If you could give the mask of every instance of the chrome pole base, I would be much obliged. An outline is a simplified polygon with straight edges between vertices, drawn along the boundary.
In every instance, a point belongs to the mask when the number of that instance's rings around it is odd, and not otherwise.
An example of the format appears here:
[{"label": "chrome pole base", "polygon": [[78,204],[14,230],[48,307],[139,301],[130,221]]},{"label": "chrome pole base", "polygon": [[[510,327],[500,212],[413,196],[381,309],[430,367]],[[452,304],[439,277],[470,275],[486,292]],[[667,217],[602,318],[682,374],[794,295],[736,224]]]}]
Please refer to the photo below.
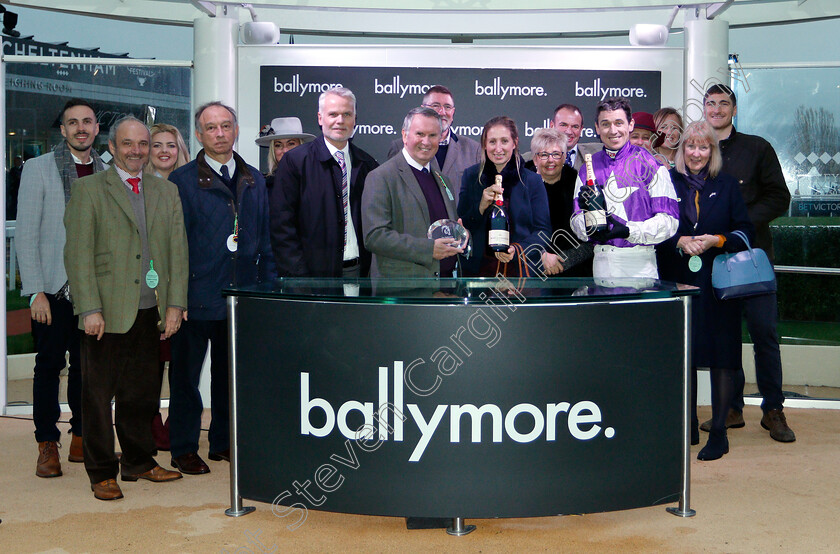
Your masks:
[{"label": "chrome pole base", "polygon": [[476,529],[476,525],[464,525],[464,518],[453,518],[451,526],[446,529],[446,533],[450,535],[457,536],[463,536],[468,534],[472,532]]},{"label": "chrome pole base", "polygon": [[678,507],[667,507],[666,510],[667,512],[680,517],[692,517],[696,515],[696,511],[690,508],[686,510],[682,509]]},{"label": "chrome pole base", "polygon": [[225,515],[232,517],[240,517],[248,514],[255,511],[256,508],[253,506],[243,506],[238,510],[232,507],[225,510]]}]

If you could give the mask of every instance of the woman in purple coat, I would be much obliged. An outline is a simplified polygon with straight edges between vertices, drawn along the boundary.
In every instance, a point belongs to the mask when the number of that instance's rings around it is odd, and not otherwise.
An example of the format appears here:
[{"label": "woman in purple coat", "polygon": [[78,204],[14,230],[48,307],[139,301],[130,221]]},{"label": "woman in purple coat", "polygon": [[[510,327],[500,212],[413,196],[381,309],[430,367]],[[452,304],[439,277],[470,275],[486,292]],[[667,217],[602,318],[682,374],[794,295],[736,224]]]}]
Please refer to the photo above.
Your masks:
[{"label": "woman in purple coat", "polygon": [[693,407],[691,436],[692,444],[700,443],[696,411],[697,367],[710,368],[712,396],[712,426],[707,444],[698,454],[699,460],[713,460],[721,457],[729,451],[725,421],[734,391],[733,371],[741,367],[741,307],[738,300],[717,300],[711,285],[712,261],[720,253],[745,250],[747,245],[733,231],[742,231],[752,240],[754,233],[738,184],[733,177],[720,173],[722,161],[715,130],[703,120],[689,125],[683,134],[671,175],[680,206],[679,227],[675,235],[657,246],[657,261],[661,279],[698,286],[702,293],[692,301],[692,391]]}]

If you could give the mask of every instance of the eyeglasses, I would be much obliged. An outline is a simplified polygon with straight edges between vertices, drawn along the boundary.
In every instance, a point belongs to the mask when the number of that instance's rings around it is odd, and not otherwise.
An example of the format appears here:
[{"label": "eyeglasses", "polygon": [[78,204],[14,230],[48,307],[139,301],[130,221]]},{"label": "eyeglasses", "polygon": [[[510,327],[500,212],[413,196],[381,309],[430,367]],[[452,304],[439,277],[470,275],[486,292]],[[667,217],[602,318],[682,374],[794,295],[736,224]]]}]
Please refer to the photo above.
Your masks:
[{"label": "eyeglasses", "polygon": [[433,104],[424,104],[423,107],[432,108],[430,109],[438,110],[442,109],[448,112],[452,111],[456,108],[453,105],[449,104],[431,103]]},{"label": "eyeglasses", "polygon": [[566,154],[558,151],[552,152],[542,152],[535,154],[539,159],[545,161],[550,158],[554,160],[561,160],[565,158]]}]

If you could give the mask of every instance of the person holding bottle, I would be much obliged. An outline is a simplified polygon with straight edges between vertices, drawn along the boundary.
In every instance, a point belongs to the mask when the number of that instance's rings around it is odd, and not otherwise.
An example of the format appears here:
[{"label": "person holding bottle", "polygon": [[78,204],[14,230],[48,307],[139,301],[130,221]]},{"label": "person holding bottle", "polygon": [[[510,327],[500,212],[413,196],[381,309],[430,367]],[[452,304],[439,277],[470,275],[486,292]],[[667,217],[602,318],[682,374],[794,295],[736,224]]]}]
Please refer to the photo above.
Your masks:
[{"label": "person holding bottle", "polygon": [[[631,144],[629,137],[635,126],[630,105],[624,98],[611,98],[598,103],[596,110],[596,129],[605,148],[591,156],[596,184],[603,189],[606,206],[595,206],[590,202],[591,190],[584,181],[585,171],[579,174],[574,193],[574,214],[571,221],[571,228],[580,239],[594,243],[593,276],[607,286],[619,284],[614,279],[630,278],[657,279],[658,275],[654,246],[672,236],[677,229],[679,210],[677,198],[667,169],[659,164],[644,148]],[[587,224],[586,213],[604,209],[607,213],[608,229],[596,230]]]},{"label": "person holding bottle", "polygon": [[675,235],[657,246],[657,255],[661,277],[666,280],[693,285],[701,288],[701,294],[692,303],[692,405],[691,444],[700,443],[696,409],[697,387],[697,367],[707,367],[711,369],[712,425],[707,445],[697,454],[699,460],[713,460],[722,457],[729,449],[725,422],[735,389],[733,375],[741,365],[741,302],[737,300],[717,300],[711,283],[713,259],[719,254],[744,250],[748,246],[734,231],[741,231],[752,241],[755,232],[736,180],[721,172],[722,160],[716,133],[709,123],[700,121],[690,124],[684,133],[671,174],[680,203],[679,226]]},{"label": "person holding bottle", "polygon": [[[536,269],[541,263],[543,272],[550,275],[560,272],[556,257],[552,260],[546,255],[545,244],[551,237],[551,222],[546,190],[538,174],[524,168],[519,152],[519,137],[515,122],[507,116],[498,116],[489,120],[484,126],[480,141],[484,154],[481,162],[466,169],[462,178],[458,207],[458,215],[472,235],[474,255],[468,259],[462,259],[461,266],[465,276],[495,275],[498,262],[506,263],[513,260],[515,253],[514,243],[521,245],[529,268]],[[486,252],[490,219],[497,194],[501,194],[504,212],[508,218],[510,246],[505,252]],[[501,176],[501,184],[497,184],[496,176]]]}]

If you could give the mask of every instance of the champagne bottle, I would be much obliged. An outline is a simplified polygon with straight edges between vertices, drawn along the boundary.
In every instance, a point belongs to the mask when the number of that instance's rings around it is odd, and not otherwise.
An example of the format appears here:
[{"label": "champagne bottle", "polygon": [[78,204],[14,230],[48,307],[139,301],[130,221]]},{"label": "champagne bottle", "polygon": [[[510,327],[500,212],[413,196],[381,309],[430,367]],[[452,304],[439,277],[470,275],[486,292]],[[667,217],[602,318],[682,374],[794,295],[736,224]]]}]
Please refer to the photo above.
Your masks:
[{"label": "champagne bottle", "polygon": [[581,207],[584,211],[584,220],[586,229],[588,233],[606,231],[608,227],[605,207],[606,203],[603,191],[601,187],[596,180],[593,167],[591,154],[585,154],[586,176],[586,185],[583,193],[587,200],[587,205]]},{"label": "champagne bottle", "polygon": [[[488,236],[488,244],[491,250],[495,252],[507,252],[510,245],[509,234],[509,223],[508,218],[503,206],[503,195],[500,193],[496,193],[494,205],[491,206],[490,223],[490,228]],[[501,186],[502,180],[502,175],[496,175],[496,184]]]}]

